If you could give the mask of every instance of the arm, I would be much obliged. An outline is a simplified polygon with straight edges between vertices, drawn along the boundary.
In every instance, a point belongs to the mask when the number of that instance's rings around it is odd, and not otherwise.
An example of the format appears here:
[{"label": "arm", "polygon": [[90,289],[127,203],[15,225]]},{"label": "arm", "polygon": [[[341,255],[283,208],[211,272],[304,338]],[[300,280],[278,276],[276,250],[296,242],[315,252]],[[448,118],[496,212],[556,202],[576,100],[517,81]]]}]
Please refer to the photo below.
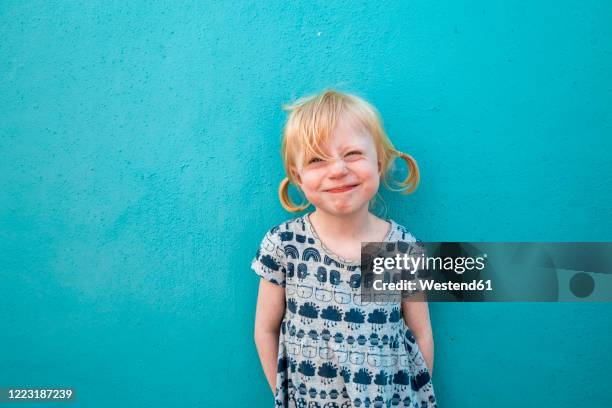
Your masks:
[{"label": "arm", "polygon": [[402,310],[405,323],[412,331],[427,365],[430,375],[433,375],[433,368],[434,346],[432,331],[429,314],[428,305],[426,299],[425,292],[418,292],[402,302]]},{"label": "arm", "polygon": [[278,343],[280,331],[280,325],[285,309],[285,288],[274,284],[264,279],[260,279],[259,289],[256,310],[254,334],[254,338],[262,367],[273,393],[275,393],[276,385],[277,364],[278,354]]}]

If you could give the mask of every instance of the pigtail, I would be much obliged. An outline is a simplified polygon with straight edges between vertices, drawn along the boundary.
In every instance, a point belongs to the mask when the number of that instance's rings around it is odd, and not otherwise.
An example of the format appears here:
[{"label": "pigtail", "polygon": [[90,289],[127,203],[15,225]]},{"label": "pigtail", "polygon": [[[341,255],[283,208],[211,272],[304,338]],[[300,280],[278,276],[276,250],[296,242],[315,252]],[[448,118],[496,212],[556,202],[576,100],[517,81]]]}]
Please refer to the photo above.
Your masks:
[{"label": "pigtail", "polygon": [[279,198],[282,206],[289,212],[299,212],[305,210],[311,204],[307,201],[299,206],[296,206],[291,200],[289,196],[289,190],[288,192],[290,181],[286,176],[280,184],[278,192],[279,192]]},{"label": "pigtail", "polygon": [[386,178],[387,177],[383,178],[383,182],[388,189],[392,191],[399,192],[403,194],[409,194],[415,191],[419,183],[420,179],[420,174],[418,166],[416,160],[410,155],[396,150],[392,153],[399,158],[403,159],[406,163],[408,167],[408,174],[406,178],[402,181],[396,183],[401,187],[397,188],[391,188],[387,182]]}]

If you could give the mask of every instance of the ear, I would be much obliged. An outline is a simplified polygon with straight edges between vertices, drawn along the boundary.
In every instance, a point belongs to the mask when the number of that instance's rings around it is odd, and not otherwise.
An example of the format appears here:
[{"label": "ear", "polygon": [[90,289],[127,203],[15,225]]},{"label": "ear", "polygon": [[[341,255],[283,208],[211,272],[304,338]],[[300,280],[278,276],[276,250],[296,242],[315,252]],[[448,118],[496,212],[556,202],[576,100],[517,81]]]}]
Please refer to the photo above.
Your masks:
[{"label": "ear", "polygon": [[301,179],[296,167],[295,166],[291,166],[290,170],[294,178],[298,183],[298,185],[301,185]]},{"label": "ear", "polygon": [[382,172],[381,167],[381,163],[382,162],[378,161],[378,173],[379,177],[381,174],[381,170]]}]

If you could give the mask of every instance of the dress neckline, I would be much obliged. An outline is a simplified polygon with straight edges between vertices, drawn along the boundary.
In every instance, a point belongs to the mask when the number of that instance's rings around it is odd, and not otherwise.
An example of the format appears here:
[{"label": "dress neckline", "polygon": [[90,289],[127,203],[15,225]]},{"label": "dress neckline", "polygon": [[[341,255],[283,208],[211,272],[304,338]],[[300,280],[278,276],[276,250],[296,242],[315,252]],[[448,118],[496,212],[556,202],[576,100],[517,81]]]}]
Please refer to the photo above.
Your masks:
[{"label": "dress neckline", "polygon": [[[310,220],[310,216],[313,212],[312,211],[302,216],[302,218],[309,231],[321,247],[329,257],[345,265],[352,266],[357,266],[361,264],[361,260],[353,261],[345,259],[340,256],[334,252],[323,243],[318,234],[316,230]],[[395,223],[392,219],[388,218],[383,219],[390,224],[387,232],[385,236],[381,242],[388,242],[391,236],[394,229]]]}]

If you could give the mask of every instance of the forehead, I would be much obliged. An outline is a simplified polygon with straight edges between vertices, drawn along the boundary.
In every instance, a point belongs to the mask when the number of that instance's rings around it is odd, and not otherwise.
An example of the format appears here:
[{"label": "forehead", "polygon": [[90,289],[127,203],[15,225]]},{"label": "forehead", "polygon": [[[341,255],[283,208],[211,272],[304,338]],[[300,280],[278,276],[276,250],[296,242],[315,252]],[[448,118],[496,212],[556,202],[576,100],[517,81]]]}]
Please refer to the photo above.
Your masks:
[{"label": "forehead", "polygon": [[324,142],[323,140],[322,147],[325,149],[335,148],[340,149],[351,146],[366,146],[373,143],[371,136],[362,123],[351,115],[345,114],[338,122],[334,130]]},{"label": "forehead", "polygon": [[362,123],[350,115],[345,114],[341,120],[339,120],[333,132],[328,139],[332,139],[346,141],[352,139],[358,140],[362,141],[367,139],[369,135]]},{"label": "forehead", "polygon": [[335,152],[341,152],[353,148],[359,148],[367,151],[376,150],[374,139],[361,121],[352,114],[345,111],[334,126],[334,130],[316,144],[318,147],[308,143],[300,143],[295,152],[295,163],[300,167],[301,161],[304,165],[308,159],[315,156],[324,156],[331,155]]}]

